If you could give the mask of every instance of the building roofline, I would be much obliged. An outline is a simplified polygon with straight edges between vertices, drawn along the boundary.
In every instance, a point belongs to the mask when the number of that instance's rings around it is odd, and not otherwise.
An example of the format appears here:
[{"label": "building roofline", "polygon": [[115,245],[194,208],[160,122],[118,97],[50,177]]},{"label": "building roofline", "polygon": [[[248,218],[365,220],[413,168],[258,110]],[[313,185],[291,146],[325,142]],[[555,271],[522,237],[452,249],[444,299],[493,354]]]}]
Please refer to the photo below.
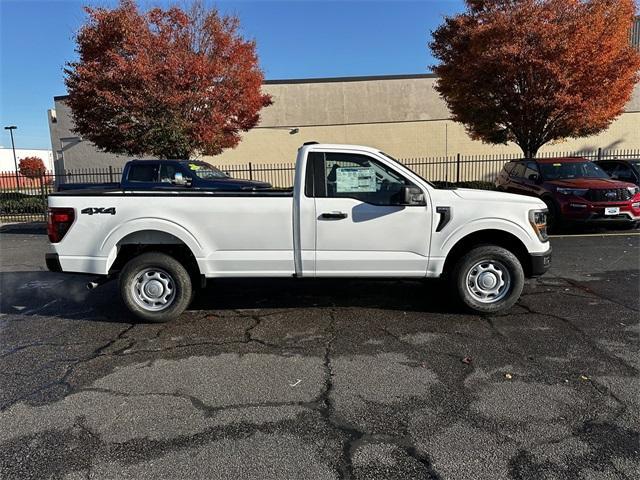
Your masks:
[{"label": "building roofline", "polygon": [[[297,84],[314,83],[328,83],[351,82],[390,80],[419,79],[426,78],[436,78],[438,75],[431,73],[427,73],[425,74],[411,74],[389,75],[354,76],[340,77],[301,78],[293,79],[283,79],[265,80],[263,84],[268,85]],[[69,95],[61,95],[57,96],[54,96],[54,101],[62,101],[67,99]]]},{"label": "building roofline", "polygon": [[265,80],[264,85],[277,84],[290,84],[313,83],[323,83],[352,82],[367,81],[390,80],[415,79],[426,78],[436,78],[438,75],[431,73],[424,74],[413,74],[391,75],[352,76],[342,77],[307,78],[291,79],[285,79]]}]

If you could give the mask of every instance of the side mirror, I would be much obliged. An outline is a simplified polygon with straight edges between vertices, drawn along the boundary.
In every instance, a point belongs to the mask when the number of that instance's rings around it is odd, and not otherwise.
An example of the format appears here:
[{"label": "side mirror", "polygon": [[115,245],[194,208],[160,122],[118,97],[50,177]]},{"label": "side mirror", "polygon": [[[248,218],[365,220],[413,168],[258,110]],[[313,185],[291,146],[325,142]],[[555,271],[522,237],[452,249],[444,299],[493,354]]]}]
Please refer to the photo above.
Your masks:
[{"label": "side mirror", "polygon": [[403,205],[412,206],[425,206],[426,204],[424,192],[419,188],[415,186],[403,185],[401,189],[401,197]]},{"label": "side mirror", "polygon": [[538,183],[540,179],[540,178],[539,174],[537,174],[533,173],[535,174],[530,174],[528,177],[529,180],[535,182],[533,183]]},{"label": "side mirror", "polygon": [[176,172],[174,176],[174,178],[173,182],[175,185],[182,186],[187,186],[187,187],[191,185],[191,179],[187,177],[183,177],[185,176],[180,172]]}]

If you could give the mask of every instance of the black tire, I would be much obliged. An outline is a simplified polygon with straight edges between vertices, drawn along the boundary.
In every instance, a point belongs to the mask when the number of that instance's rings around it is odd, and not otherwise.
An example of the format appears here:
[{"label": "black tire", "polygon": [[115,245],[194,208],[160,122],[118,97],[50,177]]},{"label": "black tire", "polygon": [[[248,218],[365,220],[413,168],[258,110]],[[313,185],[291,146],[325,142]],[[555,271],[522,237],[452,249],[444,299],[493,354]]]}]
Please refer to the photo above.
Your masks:
[{"label": "black tire", "polygon": [[559,225],[563,224],[562,219],[560,214],[559,209],[556,203],[551,197],[546,197],[542,199],[545,204],[548,210],[547,221],[547,228],[549,232],[553,232],[558,231]]},{"label": "black tire", "polygon": [[[188,306],[192,299],[192,282],[189,273],[175,258],[160,252],[148,252],[133,258],[126,263],[119,276],[119,286],[122,299],[128,309],[137,317],[145,321],[163,323],[179,317]],[[149,292],[157,296],[147,296]]]},{"label": "black tire", "polygon": [[[473,249],[461,257],[455,265],[449,278],[451,287],[459,301],[461,301],[466,310],[481,314],[493,314],[502,312],[512,307],[518,300],[523,290],[525,277],[522,265],[516,256],[508,250],[502,247],[491,245],[484,245]],[[493,295],[489,294],[483,301],[480,297],[490,289],[483,289],[484,282],[490,283],[492,276],[495,283],[496,293]],[[504,286],[499,285],[504,281]]]}]

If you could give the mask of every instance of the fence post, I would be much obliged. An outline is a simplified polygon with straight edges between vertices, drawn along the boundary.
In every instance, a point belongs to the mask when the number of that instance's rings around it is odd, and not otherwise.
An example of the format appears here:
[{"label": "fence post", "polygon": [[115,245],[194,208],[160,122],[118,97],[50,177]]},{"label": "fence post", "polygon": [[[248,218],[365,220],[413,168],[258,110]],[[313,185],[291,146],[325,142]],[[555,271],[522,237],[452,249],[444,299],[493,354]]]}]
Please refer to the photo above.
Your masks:
[{"label": "fence post", "polygon": [[253,180],[252,171],[252,164],[253,163],[249,162],[249,179],[252,180]]},{"label": "fence post", "polygon": [[597,160],[600,161],[602,158],[602,148],[598,148],[597,156]]},{"label": "fence post", "polygon": [[456,183],[459,183],[460,181],[460,172],[461,156],[458,152],[456,159]]},{"label": "fence post", "polygon": [[113,176],[113,168],[110,164],[109,167],[109,181],[110,183],[114,183]]},{"label": "fence post", "polygon": [[45,186],[44,188],[45,183],[44,178],[46,174],[47,173],[41,173],[40,178],[39,176],[40,186],[40,191],[42,202],[42,210],[41,212],[45,221],[47,218],[47,211],[48,207],[47,202],[47,196],[45,192]]}]

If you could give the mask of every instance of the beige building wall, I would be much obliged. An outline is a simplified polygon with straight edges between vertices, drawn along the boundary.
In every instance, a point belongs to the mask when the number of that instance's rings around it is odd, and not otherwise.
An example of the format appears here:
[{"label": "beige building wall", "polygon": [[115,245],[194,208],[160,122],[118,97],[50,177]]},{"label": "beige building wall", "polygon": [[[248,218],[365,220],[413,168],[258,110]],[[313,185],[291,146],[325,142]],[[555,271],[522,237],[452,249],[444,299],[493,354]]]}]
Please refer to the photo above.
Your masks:
[{"label": "beige building wall", "polygon": [[[314,141],[325,143],[337,143],[360,144],[375,147],[399,159],[412,158],[437,157],[448,155],[517,155],[521,153],[520,148],[514,144],[495,146],[472,140],[466,133],[463,126],[450,120],[437,120],[433,121],[309,127],[299,127],[299,133],[292,135],[286,130],[280,130],[257,128],[247,133],[239,147],[225,151],[221,156],[207,158],[217,165],[235,165],[250,162],[258,164],[267,163],[286,163],[294,161],[297,149],[303,142]],[[627,112],[613,122],[609,129],[598,135],[576,139],[571,139],[546,145],[539,152],[577,152],[604,149],[640,149],[640,112]]]},{"label": "beige building wall", "polygon": [[[362,144],[379,148],[397,158],[437,157],[458,154],[467,155],[518,154],[522,151],[514,144],[495,146],[472,140],[466,133],[462,125],[449,120],[450,115],[445,103],[434,89],[436,77],[431,74],[406,78],[373,78],[364,80],[346,79],[339,81],[314,81],[306,83],[267,83],[263,89],[273,97],[273,105],[263,109],[261,125],[246,134],[238,147],[226,151],[210,160],[219,165],[242,164],[250,161],[254,163],[280,163],[293,161],[298,147],[305,142]],[[569,140],[545,146],[541,151],[578,151],[598,149],[640,149],[640,83],[636,88],[624,114],[604,132],[596,136]],[[299,133],[289,133],[295,127]]]},{"label": "beige building wall", "polygon": [[[399,159],[453,155],[520,154],[520,149],[516,145],[494,146],[470,139],[461,125],[450,121],[447,106],[434,89],[436,77],[432,75],[404,75],[406,76],[267,81],[263,89],[273,97],[274,103],[263,110],[260,125],[244,135],[239,147],[227,150],[217,157],[204,157],[215,164],[222,166],[245,164],[280,164],[293,162],[298,148],[303,142],[340,143],[361,144],[376,147]],[[50,119],[53,149],[64,162],[65,168],[90,168],[122,165],[128,159],[97,151],[93,145],[78,138],[72,131],[73,125],[68,107],[64,104],[64,97],[55,97],[55,123]],[[546,146],[540,151],[581,151],[598,149],[640,149],[640,83],[636,88],[624,114],[604,132],[592,137],[569,140]]]}]

